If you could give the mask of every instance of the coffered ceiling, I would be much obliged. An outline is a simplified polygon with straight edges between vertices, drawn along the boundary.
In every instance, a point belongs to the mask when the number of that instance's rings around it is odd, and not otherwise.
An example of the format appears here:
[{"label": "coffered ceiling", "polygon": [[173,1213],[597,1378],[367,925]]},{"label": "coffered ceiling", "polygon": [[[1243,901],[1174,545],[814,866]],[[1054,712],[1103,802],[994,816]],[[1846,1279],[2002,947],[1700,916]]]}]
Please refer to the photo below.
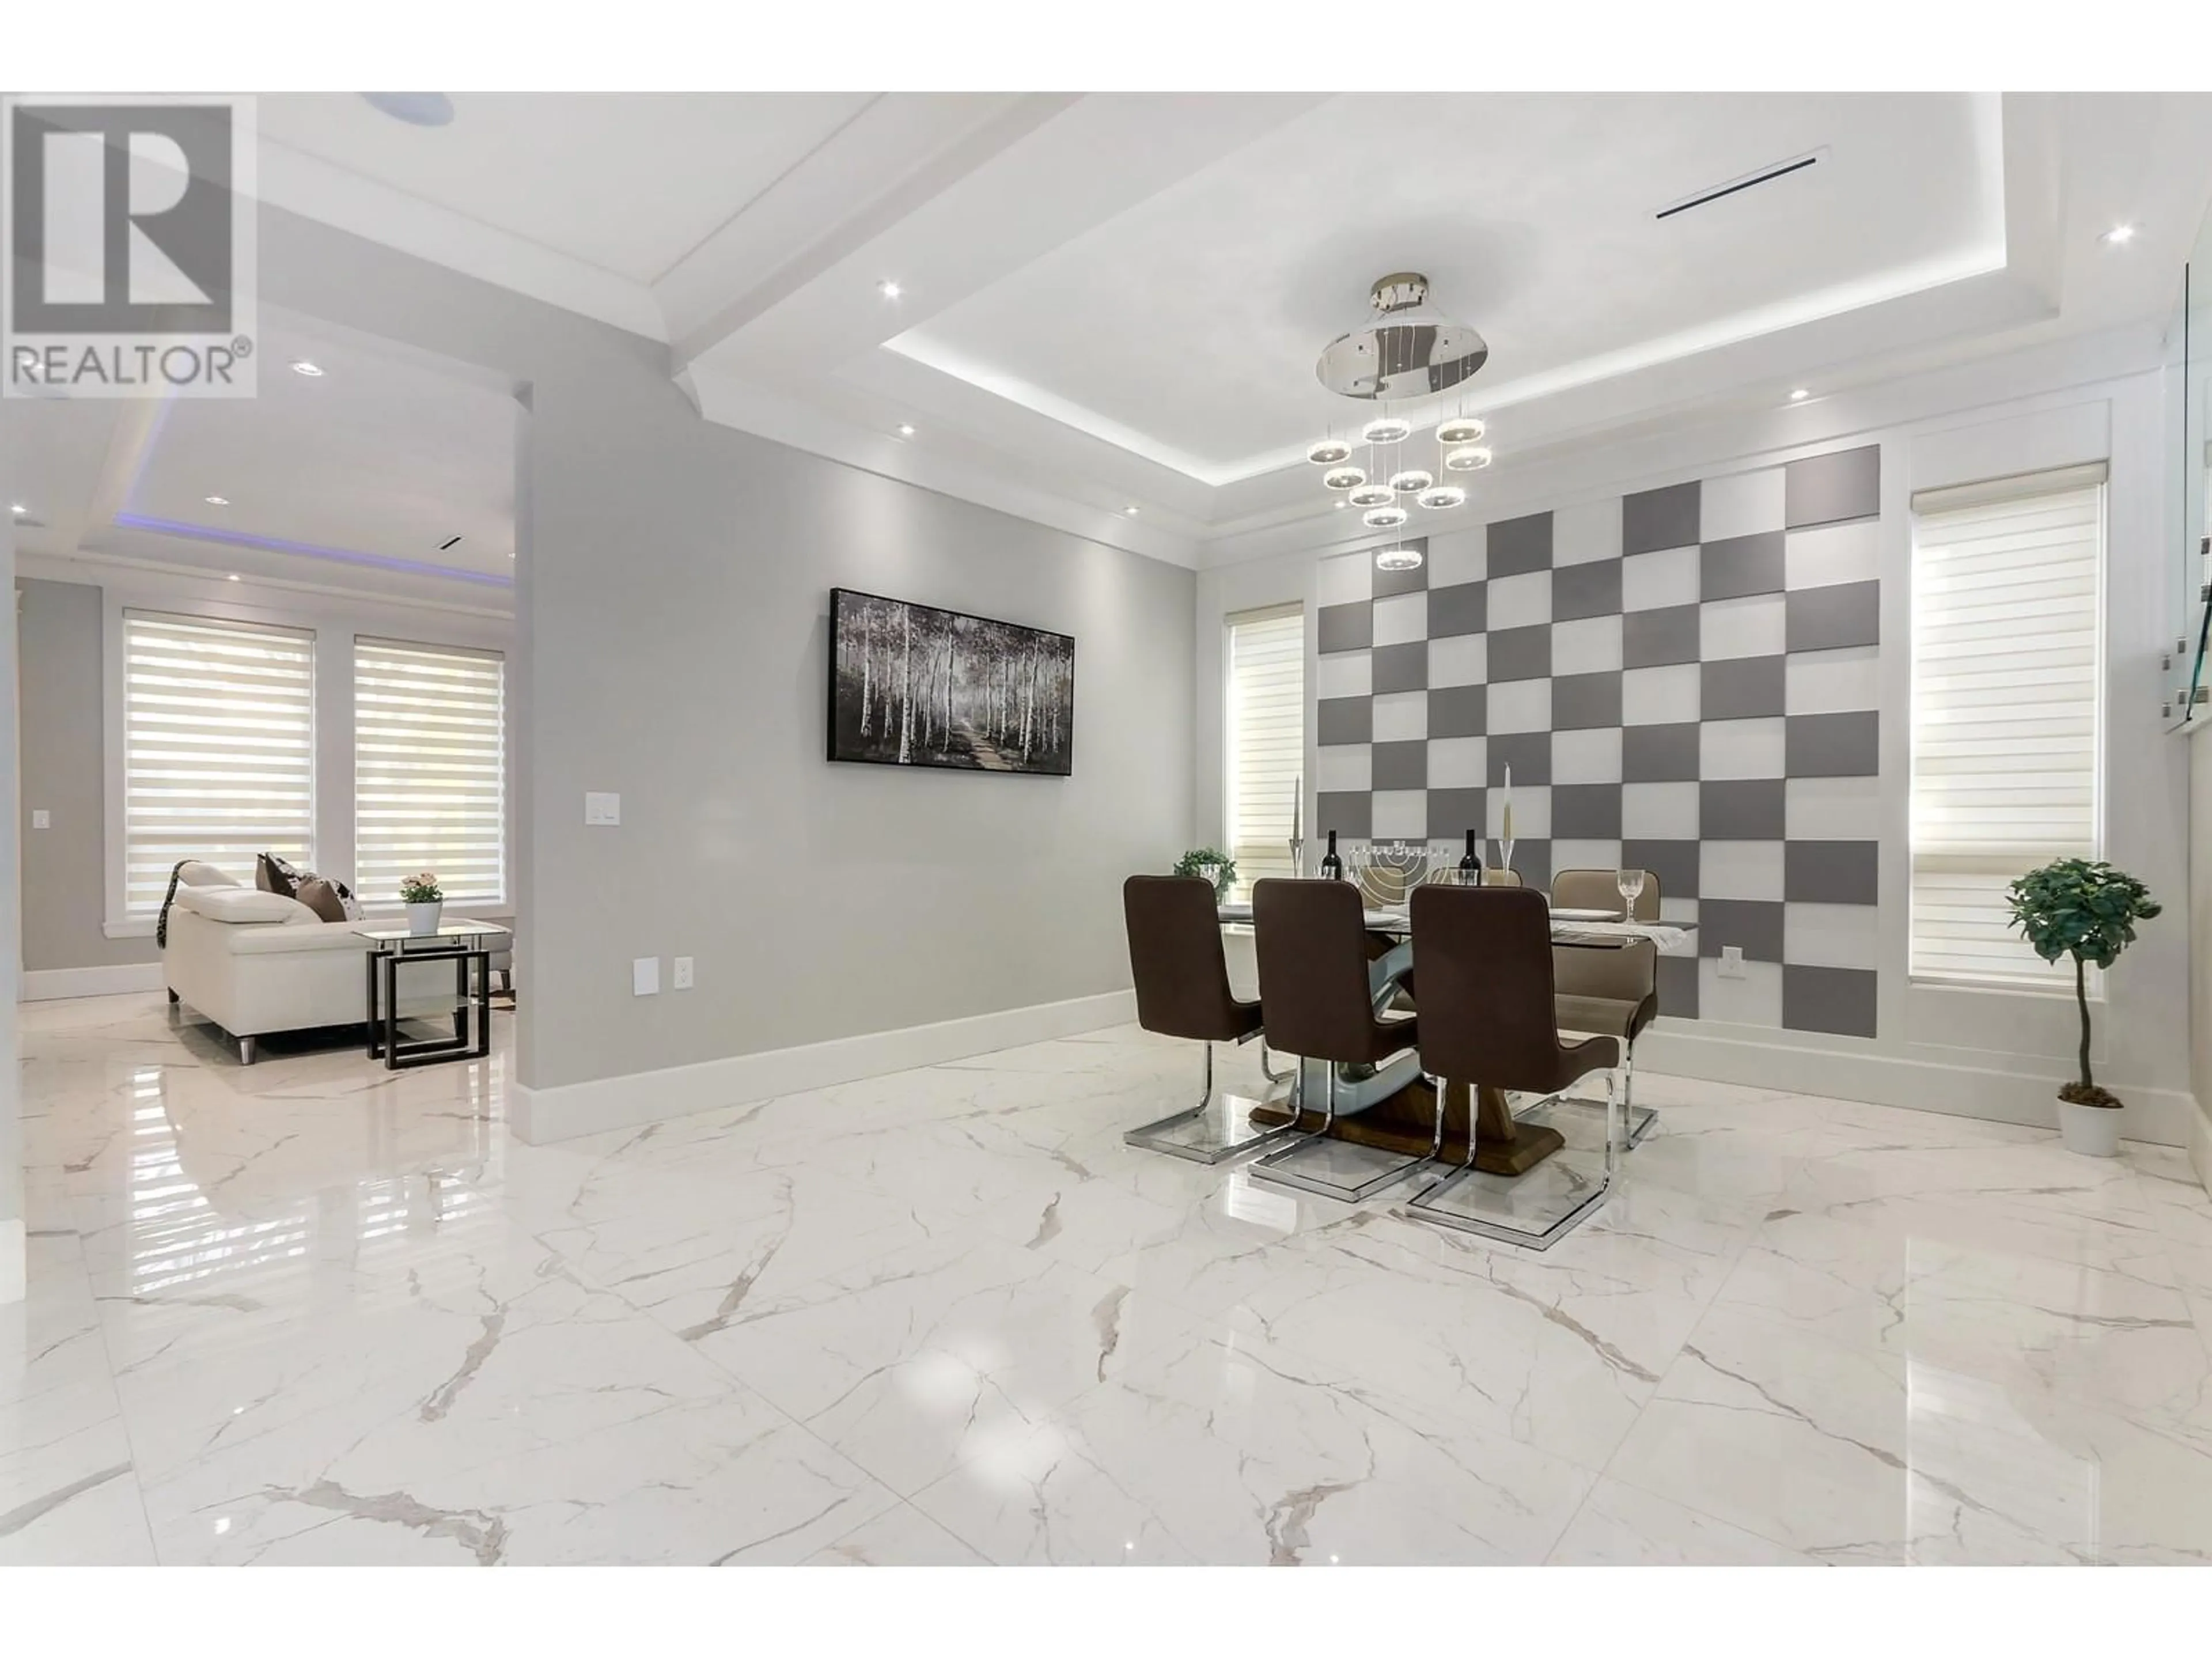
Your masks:
[{"label": "coffered ceiling", "polygon": [[[1490,362],[1451,403],[1486,417],[1498,460],[1461,516],[1480,516],[1485,490],[1540,457],[1710,411],[1774,407],[1801,385],[1822,396],[1899,372],[2166,316],[2212,180],[2212,98],[2199,94],[815,94],[453,95],[448,124],[411,125],[349,94],[263,97],[261,189],[274,203],[666,343],[669,369],[707,418],[1187,566],[1358,542],[1301,451],[1372,411],[1324,392],[1312,374],[1321,345],[1361,319],[1370,282],[1393,270],[1425,270],[1437,305],[1487,337]],[[298,351],[337,356],[344,373],[311,385],[265,374],[262,408],[201,404],[130,434],[125,416],[71,412],[36,441],[76,450],[91,481],[71,514],[110,544],[129,539],[132,515],[209,536],[243,523],[264,540],[451,568],[447,582],[497,582],[511,544],[511,412],[501,393],[438,366],[387,361],[301,318]],[[1663,218],[1667,207],[1807,156],[1811,165]],[[2122,222],[2140,233],[2123,248],[2099,238]]]}]

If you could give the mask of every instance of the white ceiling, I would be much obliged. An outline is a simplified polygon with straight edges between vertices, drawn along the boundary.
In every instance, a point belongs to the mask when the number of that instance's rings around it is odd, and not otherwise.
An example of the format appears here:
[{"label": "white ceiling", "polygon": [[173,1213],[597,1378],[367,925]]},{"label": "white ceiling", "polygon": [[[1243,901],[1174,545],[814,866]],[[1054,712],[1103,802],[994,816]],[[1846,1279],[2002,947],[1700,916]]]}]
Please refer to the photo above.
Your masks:
[{"label": "white ceiling", "polygon": [[[129,562],[186,571],[415,599],[494,611],[511,608],[518,406],[503,388],[462,366],[439,363],[336,331],[276,317],[264,306],[261,345],[267,356],[255,398],[72,403],[13,400],[0,405],[0,438],[31,447],[21,550],[50,558]],[[318,377],[290,372],[294,361],[322,368]]]},{"label": "white ceiling", "polygon": [[[965,297],[891,342],[891,349],[966,380],[984,380],[1070,423],[1123,441],[1208,483],[1224,483],[1291,462],[1331,420],[1343,426],[1356,406],[1322,389],[1312,373],[1319,346],[1364,316],[1369,281],[1399,268],[1427,273],[1433,302],[1483,332],[1492,353],[1472,392],[1486,411],[1510,405],[1534,386],[1597,377],[1608,359],[1662,349],[1678,356],[1685,337],[1726,339],[1780,313],[1809,318],[2003,264],[2002,137],[1994,95],[1713,95],[1700,99],[1528,94],[1340,96]],[[1799,173],[1662,221],[1653,216],[1666,204],[1825,147],[1821,160]]]},{"label": "white ceiling", "polygon": [[[1297,453],[1309,439],[1370,412],[1322,392],[1312,377],[1321,345],[1360,318],[1369,283],[1395,269],[1426,270],[1440,307],[1486,333],[1493,354],[1464,401],[1490,419],[1499,483],[1518,465],[1705,411],[1773,407],[1793,384],[1827,392],[2028,343],[2165,319],[2212,182],[2212,98],[2203,94],[886,94],[456,95],[449,126],[414,128],[342,93],[264,97],[260,187],[272,202],[668,343],[671,371],[708,418],[1161,558],[1203,566],[1352,536]],[[72,409],[37,438],[91,481],[37,536],[114,544],[118,510],[211,530],[201,495],[224,494],[252,535],[390,558],[451,564],[448,584],[497,580],[510,472],[467,374],[327,337],[367,359],[309,386],[264,374],[262,409],[181,405],[157,431]],[[1762,167],[1817,150],[1814,167],[1661,222],[1658,208]],[[2125,250],[2100,246],[2098,234],[2123,221],[2142,228]]]}]

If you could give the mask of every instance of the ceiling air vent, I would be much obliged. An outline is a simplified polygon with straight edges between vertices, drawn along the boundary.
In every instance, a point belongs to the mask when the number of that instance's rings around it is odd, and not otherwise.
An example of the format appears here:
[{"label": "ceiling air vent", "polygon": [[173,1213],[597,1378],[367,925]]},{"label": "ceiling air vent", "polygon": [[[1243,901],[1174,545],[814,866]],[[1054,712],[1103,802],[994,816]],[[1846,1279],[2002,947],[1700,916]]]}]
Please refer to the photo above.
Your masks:
[{"label": "ceiling air vent", "polygon": [[463,538],[462,535],[457,534],[439,544],[439,550],[442,552],[450,550],[460,542]]},{"label": "ceiling air vent", "polygon": [[1826,158],[1826,148],[1766,166],[1750,173],[1705,188],[1660,209],[1654,216],[1660,221],[1808,169]]}]

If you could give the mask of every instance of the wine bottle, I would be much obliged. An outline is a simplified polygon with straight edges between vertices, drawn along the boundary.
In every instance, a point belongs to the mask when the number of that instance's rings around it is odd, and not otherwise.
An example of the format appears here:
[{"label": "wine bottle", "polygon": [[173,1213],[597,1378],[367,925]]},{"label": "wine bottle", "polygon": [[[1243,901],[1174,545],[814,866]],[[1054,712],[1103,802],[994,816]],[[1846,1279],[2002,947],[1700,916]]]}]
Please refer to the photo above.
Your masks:
[{"label": "wine bottle", "polygon": [[1328,834],[1328,848],[1321,862],[1320,875],[1323,879],[1342,879],[1344,873],[1342,861],[1337,851],[1337,831],[1330,830]]},{"label": "wine bottle", "polygon": [[1483,866],[1478,849],[1478,832],[1472,828],[1465,831],[1465,850],[1457,867],[1462,873],[1479,875]]}]

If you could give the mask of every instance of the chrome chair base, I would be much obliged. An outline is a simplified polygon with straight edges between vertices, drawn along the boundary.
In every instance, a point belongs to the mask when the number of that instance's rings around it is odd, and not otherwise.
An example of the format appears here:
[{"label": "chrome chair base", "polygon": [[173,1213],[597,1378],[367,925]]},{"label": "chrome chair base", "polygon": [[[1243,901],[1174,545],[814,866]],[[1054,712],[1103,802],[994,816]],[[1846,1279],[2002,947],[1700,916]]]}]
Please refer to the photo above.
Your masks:
[{"label": "chrome chair base", "polygon": [[[1433,1182],[1404,1207],[1407,1215],[1455,1231],[1538,1251],[1547,1250],[1601,1210],[1617,1177],[1622,1136],[1619,1098],[1612,1074],[1607,1073],[1604,1100],[1589,1103],[1605,1109],[1606,1137],[1601,1153],[1571,1145],[1518,1176],[1493,1176],[1464,1166]],[[1538,1113],[1571,1097],[1550,1096],[1537,1109]]]},{"label": "chrome chair base", "polygon": [[1296,1143],[1260,1158],[1249,1167],[1255,1181],[1350,1203],[1358,1203],[1386,1188],[1428,1161],[1428,1156],[1407,1154],[1338,1139],[1329,1133],[1335,1120],[1336,1066],[1325,1065],[1326,1091],[1323,1123],[1320,1129],[1303,1135]]},{"label": "chrome chair base", "polygon": [[[1660,1115],[1656,1108],[1638,1107],[1633,1101],[1633,1050],[1626,1053],[1620,1073],[1620,1099],[1626,1129],[1625,1150],[1633,1151],[1644,1140]],[[1602,1099],[1577,1095],[1563,1095],[1553,1097],[1563,1103],[1602,1110],[1606,1103]]]},{"label": "chrome chair base", "polygon": [[[1233,1094],[1215,1095],[1212,1043],[1203,1043],[1203,1089],[1197,1104],[1125,1133],[1125,1145],[1207,1165],[1218,1164],[1279,1139],[1291,1132],[1295,1122],[1267,1126],[1252,1122],[1251,1113],[1266,1103]],[[1265,1048],[1261,1066],[1266,1071]]]}]

